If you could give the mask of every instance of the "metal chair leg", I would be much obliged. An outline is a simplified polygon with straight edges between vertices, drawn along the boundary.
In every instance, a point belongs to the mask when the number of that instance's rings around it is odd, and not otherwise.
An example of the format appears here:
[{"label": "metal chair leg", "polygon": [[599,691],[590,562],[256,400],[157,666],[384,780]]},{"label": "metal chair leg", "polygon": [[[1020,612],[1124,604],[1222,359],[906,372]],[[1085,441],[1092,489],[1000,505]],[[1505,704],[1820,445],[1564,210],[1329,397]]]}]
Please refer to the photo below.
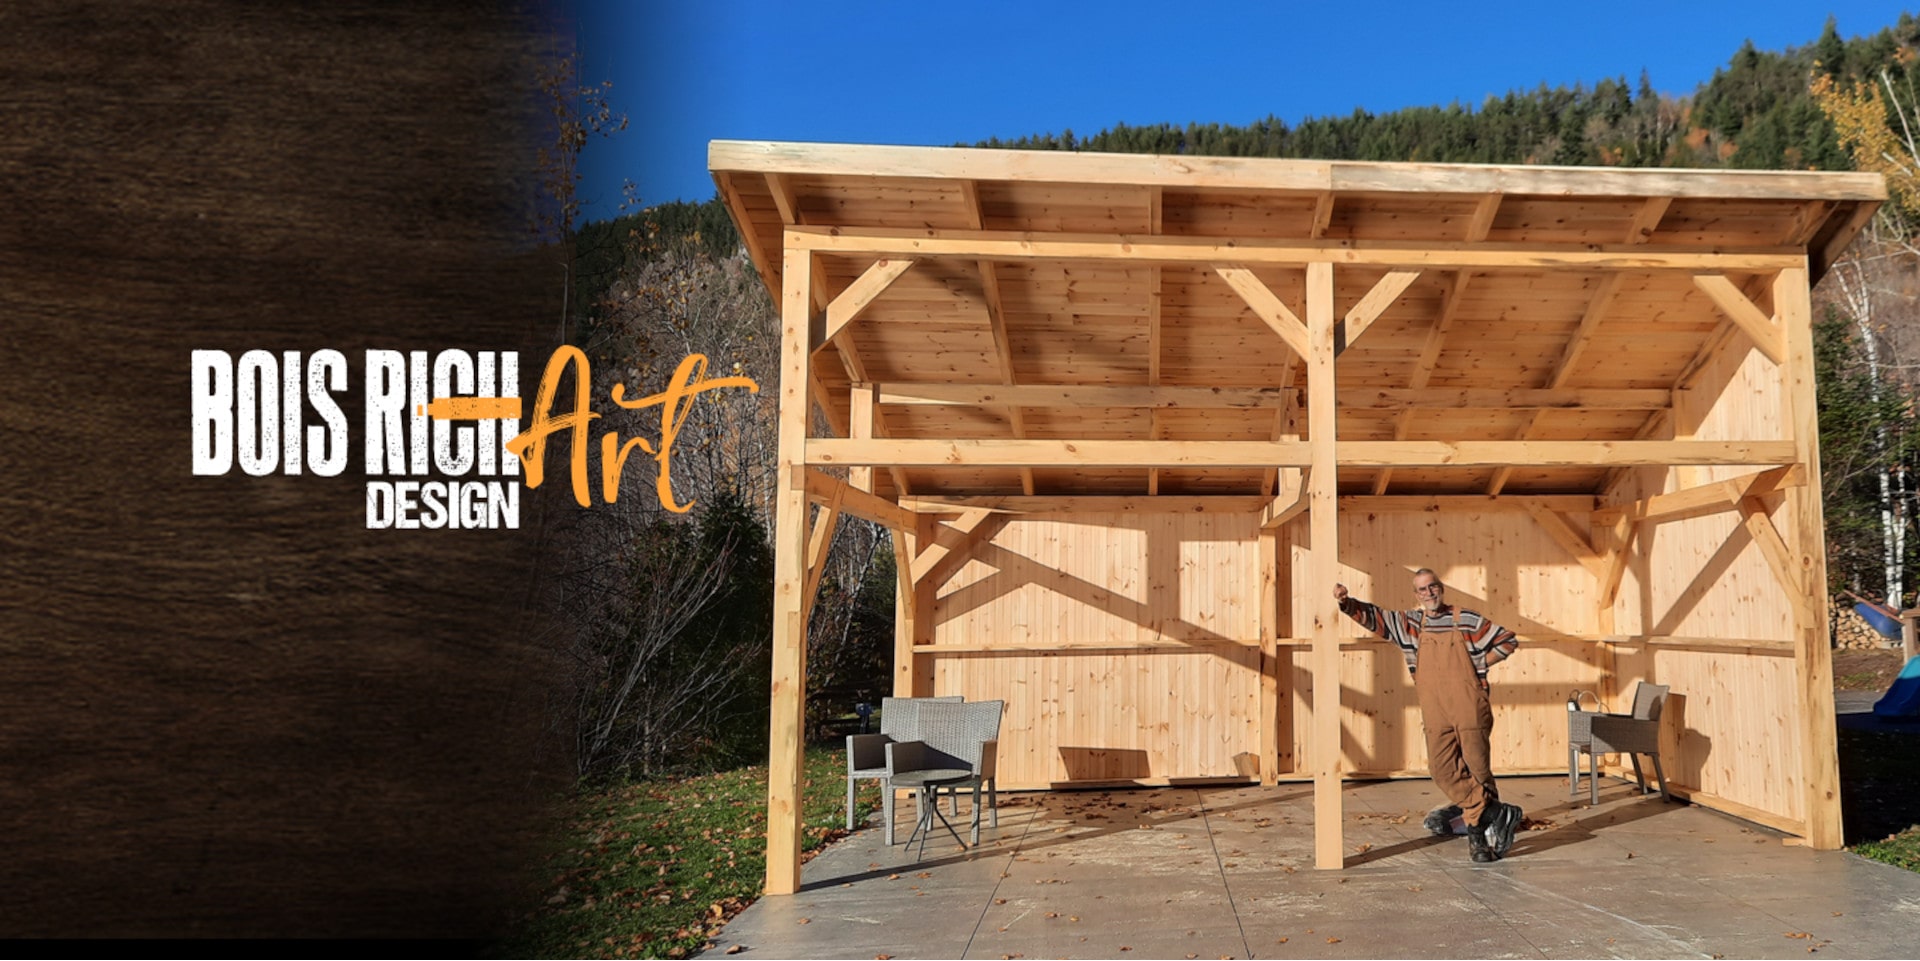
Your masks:
[{"label": "metal chair leg", "polygon": [[991,822],[991,826],[997,829],[998,825],[997,814],[997,786],[994,779],[987,779],[988,800]]},{"label": "metal chair leg", "polygon": [[1646,782],[1636,753],[1629,753],[1629,757],[1631,761],[1639,787],[1641,796],[1648,793]]},{"label": "metal chair leg", "polygon": [[1589,776],[1590,802],[1594,805],[1598,805],[1598,751],[1589,752],[1590,764]]},{"label": "metal chair leg", "polygon": [[847,777],[847,802],[846,827],[849,832],[855,829],[855,816],[854,812],[855,806],[856,784],[854,777]]},{"label": "metal chair leg", "polygon": [[1569,770],[1569,797],[1577,796],[1580,782],[1577,762],[1578,752],[1576,747],[1569,745],[1567,755]]},{"label": "metal chair leg", "polygon": [[1670,802],[1672,798],[1669,791],[1659,755],[1657,753],[1652,756],[1662,799]]}]

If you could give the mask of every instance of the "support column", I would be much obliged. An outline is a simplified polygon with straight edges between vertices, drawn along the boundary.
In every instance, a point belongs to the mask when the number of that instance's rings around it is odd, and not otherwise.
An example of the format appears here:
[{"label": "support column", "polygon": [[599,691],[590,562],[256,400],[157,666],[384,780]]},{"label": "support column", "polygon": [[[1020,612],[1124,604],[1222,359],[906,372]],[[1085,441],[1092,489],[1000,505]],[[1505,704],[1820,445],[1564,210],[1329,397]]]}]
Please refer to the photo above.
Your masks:
[{"label": "support column", "polygon": [[1257,532],[1261,585],[1259,614],[1260,632],[1260,689],[1258,703],[1260,749],[1258,773],[1260,784],[1275,784],[1279,773],[1279,664],[1277,643],[1279,619],[1279,530],[1261,530]]},{"label": "support column", "polygon": [[1341,615],[1332,594],[1338,579],[1337,468],[1335,437],[1336,392],[1334,327],[1335,323],[1333,266],[1327,262],[1307,265],[1307,369],[1309,437],[1313,464],[1308,481],[1312,546],[1308,596],[1312,617],[1312,659],[1314,792],[1315,864],[1323,870],[1344,867],[1340,717],[1341,707],[1341,657],[1337,626]]},{"label": "support column", "polygon": [[772,625],[772,669],[766,877],[766,894],[792,894],[800,887],[802,828],[801,790],[804,728],[807,628],[803,592],[806,576],[808,506],[804,479],[809,387],[808,359],[811,335],[811,258],[806,250],[787,248],[783,262],[782,335],[774,556],[774,607]]},{"label": "support column", "polygon": [[1790,437],[1806,473],[1806,483],[1787,492],[1793,561],[1798,564],[1807,602],[1795,605],[1794,655],[1804,742],[1807,840],[1817,850],[1838,850],[1843,844],[1828,615],[1827,578],[1822,507],[1809,276],[1805,266],[1783,269],[1774,280],[1773,303],[1788,345],[1783,374]]}]

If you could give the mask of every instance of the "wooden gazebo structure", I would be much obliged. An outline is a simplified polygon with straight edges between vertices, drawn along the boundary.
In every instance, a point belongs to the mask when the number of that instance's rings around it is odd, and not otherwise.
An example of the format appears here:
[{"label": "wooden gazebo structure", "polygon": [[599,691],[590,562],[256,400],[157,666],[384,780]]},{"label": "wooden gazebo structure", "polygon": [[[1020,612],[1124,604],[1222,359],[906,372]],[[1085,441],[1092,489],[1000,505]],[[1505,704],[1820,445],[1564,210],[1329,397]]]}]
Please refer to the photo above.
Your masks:
[{"label": "wooden gazebo structure", "polygon": [[1671,686],[1665,759],[1680,794],[1830,849],[1841,844],[1808,291],[1886,197],[1878,175],[1359,163],[721,141],[710,145],[710,169],[783,319],[768,892],[789,893],[799,885],[799,786],[808,606],[837,516],[852,513],[892,528],[900,578],[896,692],[1006,698],[999,780],[1005,786],[1313,780],[1317,865],[1342,866],[1341,780],[1425,773],[1417,710],[1399,655],[1340,616],[1330,594],[1337,581],[1382,604],[1410,606],[1406,574],[1436,567],[1454,599],[1520,631],[1522,649],[1495,673],[1497,774],[1565,771],[1565,698],[1584,687],[1617,704],[1640,678]]}]

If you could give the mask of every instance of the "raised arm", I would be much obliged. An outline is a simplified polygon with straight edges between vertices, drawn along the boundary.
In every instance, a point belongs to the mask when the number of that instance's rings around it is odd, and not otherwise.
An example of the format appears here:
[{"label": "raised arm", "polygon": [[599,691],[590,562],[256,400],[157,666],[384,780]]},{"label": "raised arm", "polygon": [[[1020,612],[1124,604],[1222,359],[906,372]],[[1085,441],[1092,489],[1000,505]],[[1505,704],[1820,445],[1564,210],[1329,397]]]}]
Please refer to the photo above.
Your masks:
[{"label": "raised arm", "polygon": [[1405,651],[1417,650],[1417,638],[1411,629],[1404,612],[1387,610],[1349,595],[1344,585],[1337,584],[1334,592],[1342,612],[1366,629],[1393,642]]}]

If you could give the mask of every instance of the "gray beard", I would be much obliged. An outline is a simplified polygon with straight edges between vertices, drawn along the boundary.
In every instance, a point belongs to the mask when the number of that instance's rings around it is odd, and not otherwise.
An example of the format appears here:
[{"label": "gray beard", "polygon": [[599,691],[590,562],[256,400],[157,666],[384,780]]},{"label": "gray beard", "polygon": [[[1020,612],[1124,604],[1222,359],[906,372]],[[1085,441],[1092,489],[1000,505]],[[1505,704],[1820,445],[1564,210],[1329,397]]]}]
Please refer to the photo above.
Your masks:
[{"label": "gray beard", "polygon": [[1421,602],[1422,609],[1429,613],[1437,613],[1444,605],[1442,601],[1434,599],[1423,599]]}]

